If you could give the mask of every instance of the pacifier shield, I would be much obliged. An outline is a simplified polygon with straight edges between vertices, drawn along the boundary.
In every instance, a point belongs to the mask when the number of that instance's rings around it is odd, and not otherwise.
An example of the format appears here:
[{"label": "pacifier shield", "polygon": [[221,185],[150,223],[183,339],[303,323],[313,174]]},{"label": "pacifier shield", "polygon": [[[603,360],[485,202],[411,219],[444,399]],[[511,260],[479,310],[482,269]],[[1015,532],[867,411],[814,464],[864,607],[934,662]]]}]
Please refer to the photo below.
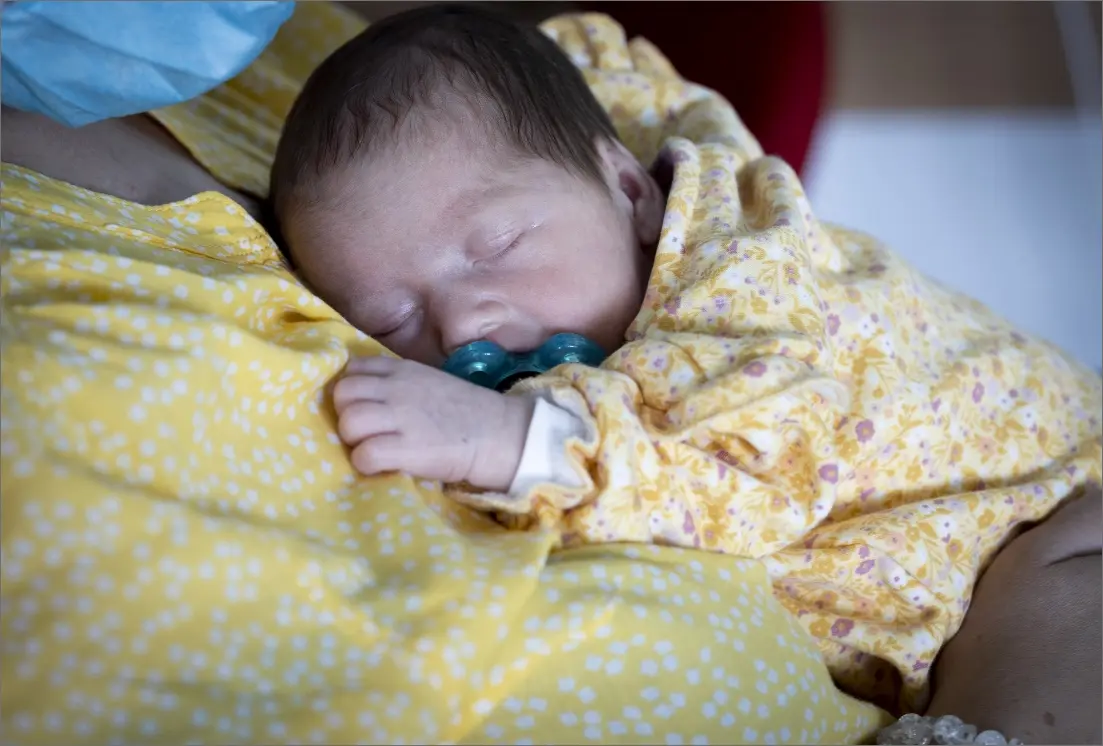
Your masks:
[{"label": "pacifier shield", "polygon": [[525,353],[514,353],[505,350],[495,343],[485,340],[474,342],[459,349],[450,356],[443,366],[444,371],[484,387],[504,392],[520,380],[543,373],[559,365],[571,363],[598,366],[605,360],[605,354],[597,344],[578,334],[563,333],[552,336],[536,349]]}]

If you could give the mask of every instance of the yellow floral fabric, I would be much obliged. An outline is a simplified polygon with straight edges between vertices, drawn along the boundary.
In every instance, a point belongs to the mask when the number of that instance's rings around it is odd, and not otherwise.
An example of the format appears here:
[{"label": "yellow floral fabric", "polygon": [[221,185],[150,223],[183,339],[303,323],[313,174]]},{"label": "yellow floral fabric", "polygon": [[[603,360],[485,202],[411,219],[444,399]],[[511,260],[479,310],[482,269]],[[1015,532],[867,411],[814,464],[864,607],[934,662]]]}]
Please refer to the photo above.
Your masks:
[{"label": "yellow floral fabric", "polygon": [[[5,164],[0,201],[0,485],[0,679],[0,739],[6,744],[207,743],[853,743],[868,739],[887,714],[836,689],[813,640],[775,597],[761,561],[671,547],[606,544],[553,551],[560,538],[554,530],[511,531],[445,497],[439,486],[402,477],[358,478],[337,438],[327,388],[350,355],[383,352],[294,280],[266,232],[232,201],[214,192],[153,208],[98,194]],[[267,52],[243,75],[205,97],[156,114],[211,171],[232,186],[263,194],[279,123],[310,67],[362,25],[336,6],[303,2]],[[565,44],[574,51],[613,29],[604,21]]]},{"label": "yellow floral fabric", "polygon": [[654,49],[642,41],[626,44],[621,30],[607,18],[585,17],[552,21],[546,30],[570,51],[630,147],[645,160],[655,156],[671,182],[665,219],[645,302],[629,332],[630,341],[599,369],[568,365],[518,387],[539,391],[585,420],[595,437],[568,444],[583,487],[540,486],[518,501],[502,495],[460,495],[464,501],[504,514],[505,523],[555,530],[565,546],[624,541],[684,546],[763,560],[778,598],[816,639],[839,685],[869,700],[911,709],[923,706],[931,663],[963,619],[978,572],[1018,525],[1043,518],[1065,498],[1101,474],[1101,379],[1045,342],[1025,336],[985,307],[922,276],[874,238],[818,222],[793,171],[782,161],[764,156],[723,99],[703,88],[681,81]]}]

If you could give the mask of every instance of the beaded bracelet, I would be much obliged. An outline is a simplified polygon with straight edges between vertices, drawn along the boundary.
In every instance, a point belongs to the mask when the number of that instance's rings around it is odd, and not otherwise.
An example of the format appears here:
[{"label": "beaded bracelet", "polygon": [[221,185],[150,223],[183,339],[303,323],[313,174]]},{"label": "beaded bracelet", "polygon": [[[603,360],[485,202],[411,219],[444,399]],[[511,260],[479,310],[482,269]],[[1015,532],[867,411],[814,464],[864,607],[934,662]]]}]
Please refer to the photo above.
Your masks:
[{"label": "beaded bracelet", "polygon": [[986,730],[978,733],[976,726],[964,723],[960,718],[952,715],[946,715],[936,718],[911,713],[904,715],[895,723],[878,732],[876,743],[881,746],[940,744],[972,744],[976,746],[1022,746],[1023,742],[1016,738],[1008,739],[997,730]]}]

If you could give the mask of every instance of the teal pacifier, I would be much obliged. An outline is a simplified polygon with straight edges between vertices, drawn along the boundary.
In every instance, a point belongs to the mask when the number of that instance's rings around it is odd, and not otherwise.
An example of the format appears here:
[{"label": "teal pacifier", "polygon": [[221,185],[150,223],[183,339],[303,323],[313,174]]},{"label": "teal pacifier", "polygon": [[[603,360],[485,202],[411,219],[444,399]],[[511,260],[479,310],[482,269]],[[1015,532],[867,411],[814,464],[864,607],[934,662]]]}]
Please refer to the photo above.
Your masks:
[{"label": "teal pacifier", "polygon": [[467,345],[455,351],[443,365],[444,371],[480,386],[504,392],[520,380],[543,373],[559,365],[573,363],[594,366],[600,365],[605,360],[605,354],[599,346],[585,337],[577,334],[561,333],[551,337],[535,350],[523,353],[510,352],[490,341],[478,341]]}]

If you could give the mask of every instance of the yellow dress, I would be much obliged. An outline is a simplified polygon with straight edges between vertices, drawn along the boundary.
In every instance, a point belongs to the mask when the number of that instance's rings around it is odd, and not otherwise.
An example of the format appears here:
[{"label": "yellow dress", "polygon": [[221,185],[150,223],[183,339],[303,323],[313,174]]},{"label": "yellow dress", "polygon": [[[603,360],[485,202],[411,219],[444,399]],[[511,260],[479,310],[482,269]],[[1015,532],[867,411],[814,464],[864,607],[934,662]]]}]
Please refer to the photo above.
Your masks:
[{"label": "yellow dress", "polygon": [[[552,551],[561,538],[555,530],[509,531],[445,497],[438,486],[402,477],[358,479],[337,439],[326,388],[350,355],[380,350],[294,281],[265,232],[228,198],[208,192],[168,206],[147,207],[91,192],[5,164],[0,202],[0,412],[0,603],[0,741],[13,744],[204,743],[833,743],[862,741],[887,720],[884,711],[838,692],[812,639],[775,598],[762,562],[670,547],[609,545]],[[156,115],[200,160],[228,185],[262,194],[282,117],[310,68],[361,25],[338,6],[303,2],[271,47],[245,74],[208,95]],[[606,43],[616,28],[597,19],[557,22],[566,49],[584,57],[590,44],[608,49],[595,83],[615,89],[621,59],[659,74],[673,97],[681,85],[646,46]],[[657,150],[662,137],[641,125],[633,143]],[[753,155],[757,147],[739,128],[732,135]]]}]

